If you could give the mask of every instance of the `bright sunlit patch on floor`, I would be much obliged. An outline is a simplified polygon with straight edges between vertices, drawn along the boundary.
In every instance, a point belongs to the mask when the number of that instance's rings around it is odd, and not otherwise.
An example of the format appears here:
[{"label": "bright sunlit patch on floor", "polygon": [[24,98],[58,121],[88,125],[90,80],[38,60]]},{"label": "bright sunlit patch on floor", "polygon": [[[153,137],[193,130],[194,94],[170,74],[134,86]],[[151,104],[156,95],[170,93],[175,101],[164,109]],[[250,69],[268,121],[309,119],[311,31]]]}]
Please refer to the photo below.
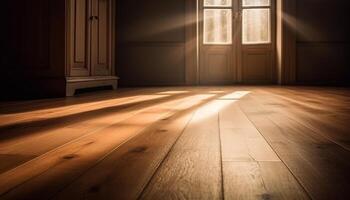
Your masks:
[{"label": "bright sunlit patch on floor", "polygon": [[242,98],[251,93],[250,91],[237,91],[232,93],[231,93],[224,96],[219,99],[221,100],[238,100]]},{"label": "bright sunlit patch on floor", "polygon": [[45,119],[55,118],[60,117],[65,117],[70,115],[99,110],[103,109],[114,108],[118,106],[122,106],[145,102],[147,101],[151,101],[163,98],[169,97],[170,96],[165,94],[161,95],[140,95],[129,97],[116,98],[112,99],[96,101],[85,103],[71,105],[58,107],[54,108],[44,109],[19,113],[0,115],[0,126],[10,125],[16,123],[30,121],[30,122],[39,121]]},{"label": "bright sunlit patch on floor", "polygon": [[225,91],[217,90],[215,90],[213,91],[208,92],[211,94],[220,94],[225,93]]},{"label": "bright sunlit patch on floor", "polygon": [[236,101],[225,101],[215,100],[203,106],[198,110],[196,114],[197,116],[197,122],[200,123],[201,123],[209,118],[213,117],[213,115],[216,115],[223,110],[228,106],[231,104],[235,102]]},{"label": "bright sunlit patch on floor", "polygon": [[[200,108],[197,113],[200,122],[215,115],[225,109],[230,105],[231,105],[244,97],[250,93],[252,92],[248,91],[236,91],[229,94],[225,95],[221,97],[216,100],[212,101],[205,105]],[[222,100],[226,100],[227,101],[222,101]]]},{"label": "bright sunlit patch on floor", "polygon": [[190,92],[188,91],[167,91],[163,92],[156,93],[158,94],[163,94],[161,95],[168,94],[166,95],[177,94],[185,94]]}]

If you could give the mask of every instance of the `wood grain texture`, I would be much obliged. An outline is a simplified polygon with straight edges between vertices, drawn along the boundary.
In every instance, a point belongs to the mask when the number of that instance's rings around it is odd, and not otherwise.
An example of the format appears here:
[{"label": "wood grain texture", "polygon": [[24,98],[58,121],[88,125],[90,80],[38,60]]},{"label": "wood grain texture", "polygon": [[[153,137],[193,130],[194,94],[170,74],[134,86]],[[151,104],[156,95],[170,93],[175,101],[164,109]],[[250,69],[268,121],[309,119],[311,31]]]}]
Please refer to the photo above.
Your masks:
[{"label": "wood grain texture", "polygon": [[219,199],[223,197],[222,190],[220,147],[218,115],[218,110],[224,106],[223,101],[214,101],[198,110],[185,131],[156,173],[142,195],[140,199]]},{"label": "wood grain texture", "polygon": [[267,190],[264,184],[258,163],[254,162],[224,162],[223,167],[224,176],[225,194],[225,199],[249,200],[256,199],[264,199],[268,194]]},{"label": "wood grain texture", "polygon": [[240,199],[244,200],[255,199],[281,199],[290,200],[309,199],[308,195],[305,192],[290,172],[282,162],[273,162],[270,161],[266,162],[224,162],[223,166],[225,190],[225,199]]},{"label": "wood grain texture", "polygon": [[228,87],[177,87],[126,89],[119,92],[106,92],[82,95],[75,98],[0,103],[0,199],[287,199],[349,199],[350,178],[348,171],[350,167],[350,152],[348,147],[350,139],[348,122],[350,117],[350,90],[343,88],[226,86]]},{"label": "wood grain texture", "polygon": [[[28,194],[34,198],[45,198],[42,192],[44,187],[46,191],[52,191],[44,193],[49,196],[63,186],[94,165],[108,153],[118,147],[126,141],[135,136],[145,128],[163,117],[167,117],[169,113],[177,112],[172,108],[185,99],[183,99],[166,102],[152,107],[135,116],[125,120],[121,123],[117,123],[103,129],[99,130],[92,134],[87,136],[49,152],[41,156],[14,169],[0,175],[1,193],[6,194],[9,198],[13,198],[20,194]],[[11,190],[20,183],[20,187],[15,190]],[[30,178],[33,184],[26,184]],[[58,176],[62,177],[59,179],[52,178]]]},{"label": "wood grain texture", "polygon": [[[347,170],[349,166],[348,160],[350,155],[349,151],[325,137],[321,134],[312,130],[306,126],[290,117],[292,112],[282,113],[277,110],[266,109],[268,108],[262,103],[262,99],[271,98],[270,95],[259,98],[259,92],[256,93],[251,101],[247,100],[241,104],[245,104],[246,111],[255,124],[298,180],[308,192],[312,198],[319,199],[327,199],[332,198],[341,199],[345,198],[349,195],[346,191],[349,186],[348,175]],[[281,108],[285,107],[293,107],[282,104],[277,106]],[[319,115],[317,112],[312,115]],[[254,103],[254,107],[250,106]],[[314,180],[318,180],[316,184]]]},{"label": "wood grain texture", "polygon": [[[1,146],[0,151],[3,154],[30,155],[36,157],[61,146],[67,143],[81,138],[112,125],[118,123],[146,110],[152,105],[163,102],[166,95],[139,95],[135,97],[123,97],[116,100],[107,100],[97,103],[91,103],[91,105],[79,105],[71,106],[76,108],[72,108],[62,111],[47,111],[50,113],[40,113],[46,117],[44,118],[50,120],[51,122],[38,127],[36,126],[20,130],[14,129],[7,131],[1,136],[11,135],[12,133],[19,134],[23,136],[8,139],[0,142]],[[4,159],[0,165],[7,165]],[[62,118],[62,116],[69,116],[61,120],[56,118]],[[177,99],[178,97],[172,95],[172,98]],[[30,113],[25,114],[30,118]],[[8,168],[3,168],[2,172]],[[42,123],[39,121],[34,121],[37,122]],[[35,144],[41,144],[39,146]]]},{"label": "wood grain texture", "polygon": [[247,91],[238,91],[225,96],[222,100],[229,102],[228,106],[224,109],[220,111],[220,130],[222,150],[223,172],[223,178],[225,199],[287,199],[308,199],[307,195],[288,169],[281,161],[281,160],[242,110],[239,104],[243,101],[252,93]]},{"label": "wood grain texture", "polygon": [[238,103],[239,100],[232,100],[225,109],[220,112],[220,127],[223,161],[280,161],[280,160],[272,149],[259,132],[240,109]]},{"label": "wood grain texture", "polygon": [[170,149],[175,141],[181,134],[194,114],[192,110],[201,105],[212,98],[212,95],[199,95],[192,97],[191,101],[185,102],[178,107],[178,112],[166,119],[158,122],[131,141],[130,141],[112,153],[98,165],[78,179],[58,195],[56,199],[65,199],[73,197],[77,200],[83,196],[89,199],[136,199]]}]

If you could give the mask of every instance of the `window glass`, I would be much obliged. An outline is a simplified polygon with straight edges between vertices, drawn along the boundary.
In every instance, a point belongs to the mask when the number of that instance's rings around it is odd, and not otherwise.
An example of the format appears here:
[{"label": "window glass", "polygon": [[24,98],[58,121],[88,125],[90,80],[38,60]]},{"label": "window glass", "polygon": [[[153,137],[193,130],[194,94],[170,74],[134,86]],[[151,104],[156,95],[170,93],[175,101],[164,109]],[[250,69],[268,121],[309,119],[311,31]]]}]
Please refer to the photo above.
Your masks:
[{"label": "window glass", "polygon": [[266,43],[270,43],[271,39],[271,35],[270,30],[271,32],[270,23],[270,9],[262,8],[260,9],[244,9],[243,12],[243,19],[242,23],[243,27],[242,26],[243,31],[242,36],[243,34],[243,44],[253,44]]},{"label": "window glass", "polygon": [[232,0],[204,0],[204,6],[207,7],[231,7],[232,5]]},{"label": "window glass", "polygon": [[231,44],[232,42],[232,10],[230,9],[204,9],[204,44]]},{"label": "window glass", "polygon": [[255,6],[253,7],[257,6],[255,7],[264,6],[270,6],[270,0],[243,0],[242,3],[243,7],[250,7]]}]

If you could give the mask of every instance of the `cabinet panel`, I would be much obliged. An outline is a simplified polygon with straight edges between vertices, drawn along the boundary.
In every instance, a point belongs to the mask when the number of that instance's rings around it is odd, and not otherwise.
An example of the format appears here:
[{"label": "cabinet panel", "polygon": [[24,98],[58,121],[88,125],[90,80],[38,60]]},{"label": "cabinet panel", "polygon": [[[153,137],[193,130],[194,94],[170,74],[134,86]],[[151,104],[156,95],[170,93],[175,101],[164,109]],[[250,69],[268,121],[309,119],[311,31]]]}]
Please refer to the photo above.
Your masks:
[{"label": "cabinet panel", "polygon": [[69,38],[68,36],[69,46],[68,54],[69,60],[69,76],[89,76],[90,74],[89,52],[90,42],[90,36],[89,32],[90,26],[89,20],[90,10],[89,0],[71,0],[70,3],[69,16],[70,14],[69,21]]},{"label": "cabinet panel", "polygon": [[92,75],[98,76],[107,75],[111,75],[112,71],[111,53],[112,49],[111,50],[112,42],[112,8],[113,8],[112,4],[112,0],[92,0],[92,14],[94,17],[92,24],[91,46],[92,45],[91,51],[91,55]]}]

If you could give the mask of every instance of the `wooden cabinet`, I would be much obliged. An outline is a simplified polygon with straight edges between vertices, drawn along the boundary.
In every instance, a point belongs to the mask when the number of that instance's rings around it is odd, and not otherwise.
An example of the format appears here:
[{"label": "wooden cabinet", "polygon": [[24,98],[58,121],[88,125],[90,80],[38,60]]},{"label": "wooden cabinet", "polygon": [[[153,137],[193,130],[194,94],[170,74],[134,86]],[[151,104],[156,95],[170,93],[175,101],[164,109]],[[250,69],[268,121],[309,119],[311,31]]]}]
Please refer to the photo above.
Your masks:
[{"label": "wooden cabinet", "polygon": [[67,0],[67,67],[66,71],[67,81],[67,96],[72,96],[77,88],[78,89],[88,87],[111,85],[115,89],[117,85],[117,79],[114,75],[114,63],[113,59],[114,43],[114,0]]},{"label": "wooden cabinet", "polygon": [[91,87],[106,86],[117,87],[117,79],[114,68],[115,24],[115,8],[116,0],[38,0],[34,1],[12,0],[5,0],[2,5],[4,9],[2,14],[5,18],[3,30],[0,38],[7,38],[0,45],[1,50],[0,61],[2,80],[0,85],[9,96],[42,97],[58,97],[74,95],[76,89]]}]

